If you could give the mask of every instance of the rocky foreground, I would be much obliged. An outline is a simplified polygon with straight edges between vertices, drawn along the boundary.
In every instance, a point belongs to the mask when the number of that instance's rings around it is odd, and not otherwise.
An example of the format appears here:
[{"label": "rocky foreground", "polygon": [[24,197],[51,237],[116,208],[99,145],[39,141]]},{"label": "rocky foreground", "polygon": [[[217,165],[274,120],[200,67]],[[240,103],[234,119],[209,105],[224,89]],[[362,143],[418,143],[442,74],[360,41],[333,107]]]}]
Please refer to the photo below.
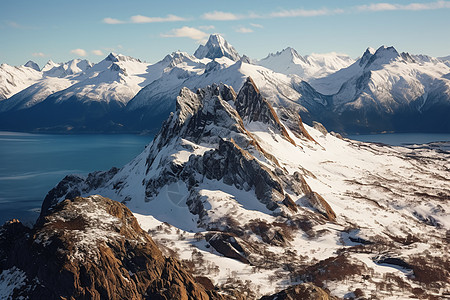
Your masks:
[{"label": "rocky foreground", "polygon": [[[2,271],[0,277],[2,290],[0,292],[2,299],[189,299],[228,299],[232,297],[217,290],[207,277],[194,278],[180,263],[177,259],[163,256],[157,246],[148,234],[142,230],[133,214],[124,204],[96,195],[85,198],[77,197],[60,203],[46,215],[31,229],[23,226],[17,219],[6,224],[0,229],[0,267]],[[321,289],[310,284],[296,287],[284,292],[284,298],[267,297],[263,299],[328,299],[328,294]]]},{"label": "rocky foreground", "polygon": [[[180,264],[176,259],[164,257],[150,236],[142,230],[131,211],[122,204],[100,196],[92,196],[85,198],[80,197],[62,202],[48,214],[41,217],[40,221],[31,229],[25,227],[19,222],[11,222],[3,226],[0,235],[1,267],[3,271],[0,278],[10,291],[9,298],[16,299],[23,297],[27,299],[225,299],[215,292],[206,289],[193,278]],[[1,295],[5,296],[7,290],[3,290]]]}]

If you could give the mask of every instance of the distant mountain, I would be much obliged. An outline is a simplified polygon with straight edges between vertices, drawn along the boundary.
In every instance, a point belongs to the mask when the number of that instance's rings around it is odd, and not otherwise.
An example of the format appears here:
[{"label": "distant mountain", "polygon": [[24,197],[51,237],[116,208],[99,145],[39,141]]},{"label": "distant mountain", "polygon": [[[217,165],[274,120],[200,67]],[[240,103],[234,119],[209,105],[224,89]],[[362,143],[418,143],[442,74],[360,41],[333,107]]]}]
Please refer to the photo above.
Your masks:
[{"label": "distant mountain", "polygon": [[205,58],[213,59],[217,58],[226,57],[234,61],[238,61],[240,59],[240,55],[238,53],[221,35],[217,34],[212,34],[205,45],[200,45],[196,51],[195,50],[194,56],[200,59]]},{"label": "distant mountain", "polygon": [[32,63],[27,63],[27,66],[21,66],[17,67],[4,64],[0,64],[0,102],[8,98],[18,92],[26,88],[36,82],[42,78],[42,73],[34,68],[35,67]]},{"label": "distant mountain", "polygon": [[40,71],[40,68],[38,64],[33,61],[29,60],[31,61],[29,61],[23,66],[31,68],[37,71]]},{"label": "distant mountain", "polygon": [[333,53],[301,56],[293,48],[287,48],[258,61],[242,56],[220,35],[212,34],[205,45],[200,45],[193,55],[183,52],[173,52],[153,65],[131,57],[112,53],[97,64],[77,59],[64,63],[55,63],[51,60],[38,72],[39,67],[32,62],[20,67],[2,65],[0,69],[0,117],[0,128],[4,130],[47,131],[132,132],[157,131],[161,123],[175,108],[175,100],[179,90],[185,87],[193,90],[213,83],[226,82],[238,91],[247,77],[251,76],[263,94],[274,107],[288,107],[300,112],[304,121],[311,125],[313,121],[320,121],[329,129],[344,133],[362,133],[390,131],[450,132],[450,125],[447,116],[450,100],[450,63],[443,58],[399,53],[392,47],[381,47],[377,50],[370,48],[356,61],[345,55]]},{"label": "distant mountain", "polygon": [[326,103],[321,102],[309,103],[301,102],[309,111],[313,117],[334,129],[339,131],[352,132],[411,131],[450,132],[450,121],[447,116],[450,112],[450,67],[440,60],[423,55],[411,55],[407,53],[398,53],[395,48],[383,46],[376,50],[367,49],[360,59],[350,66],[325,77],[314,79],[309,82],[317,91],[328,96]]},{"label": "distant mountain", "polygon": [[[36,83],[0,103],[0,112],[6,112],[1,121],[3,127],[24,130],[36,130],[64,131],[79,128],[88,131],[99,131],[122,130],[121,125],[116,125],[112,119],[114,114],[118,114],[128,101],[135,96],[138,91],[152,80],[152,70],[158,71],[161,67],[157,64],[153,66],[134,58],[118,54],[111,53],[106,58],[95,65],[83,60],[73,60],[66,63],[56,64],[50,60],[42,70],[42,78]],[[22,118],[27,118],[27,122],[21,122]]]},{"label": "distant mountain", "polygon": [[86,60],[75,59],[64,63],[55,63],[51,60],[47,62],[47,63],[42,69],[43,75],[49,77],[64,77],[84,72],[93,66],[93,64]]},{"label": "distant mountain", "polygon": [[302,57],[295,49],[289,47],[274,54],[270,54],[265,58],[256,62],[259,65],[263,66],[276,72],[288,75],[293,74],[300,76],[304,80],[326,76],[348,66],[354,62],[353,59],[346,55],[334,53],[324,54],[313,54]]}]

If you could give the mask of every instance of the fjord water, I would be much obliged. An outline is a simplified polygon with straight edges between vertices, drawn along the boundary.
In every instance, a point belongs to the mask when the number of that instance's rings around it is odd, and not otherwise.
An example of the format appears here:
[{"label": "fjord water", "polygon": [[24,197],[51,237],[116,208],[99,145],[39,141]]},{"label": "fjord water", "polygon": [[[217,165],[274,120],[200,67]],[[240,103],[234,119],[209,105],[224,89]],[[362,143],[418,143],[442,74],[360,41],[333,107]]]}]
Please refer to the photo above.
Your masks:
[{"label": "fjord water", "polygon": [[17,218],[25,222],[31,222],[37,217],[42,201],[49,190],[68,174],[85,174],[98,170],[107,170],[114,166],[121,167],[143,151],[144,147],[152,141],[152,136],[127,135],[123,134],[117,135],[59,135],[0,132],[0,225],[12,218]]}]

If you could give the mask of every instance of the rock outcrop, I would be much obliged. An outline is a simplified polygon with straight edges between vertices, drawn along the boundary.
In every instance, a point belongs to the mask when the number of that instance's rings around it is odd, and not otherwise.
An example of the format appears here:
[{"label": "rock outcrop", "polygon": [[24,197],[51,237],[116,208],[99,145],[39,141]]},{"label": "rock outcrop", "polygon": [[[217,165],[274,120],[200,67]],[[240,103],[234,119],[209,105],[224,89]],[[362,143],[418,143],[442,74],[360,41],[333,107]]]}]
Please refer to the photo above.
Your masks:
[{"label": "rock outcrop", "polygon": [[302,283],[288,288],[276,294],[269,296],[265,296],[260,299],[262,300],[334,300],[339,298],[337,298],[329,295],[327,292],[311,283]]},{"label": "rock outcrop", "polygon": [[240,90],[235,102],[236,110],[245,122],[262,122],[277,130],[282,136],[295,145],[295,143],[289,135],[279,119],[273,108],[266,99],[263,98],[251,77],[248,77],[242,88]]},{"label": "rock outcrop", "polygon": [[176,259],[164,257],[149,235],[142,230],[130,210],[122,204],[100,196],[96,195],[85,198],[77,197],[70,200],[65,200],[43,215],[33,229],[26,228],[18,221],[7,223],[0,229],[0,271],[23,274],[22,281],[12,292],[10,296],[14,299],[24,297],[31,299],[224,299],[213,291],[206,291],[180,264]]}]

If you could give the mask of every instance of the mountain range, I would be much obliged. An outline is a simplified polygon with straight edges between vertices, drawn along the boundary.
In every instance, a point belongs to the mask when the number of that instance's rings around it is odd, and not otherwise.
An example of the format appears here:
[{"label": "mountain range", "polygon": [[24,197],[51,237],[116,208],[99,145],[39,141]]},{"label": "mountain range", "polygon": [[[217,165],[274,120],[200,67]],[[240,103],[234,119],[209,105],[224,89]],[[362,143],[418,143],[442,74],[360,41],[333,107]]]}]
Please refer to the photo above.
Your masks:
[{"label": "mountain range", "polygon": [[23,66],[15,67],[4,64],[0,66],[0,130],[64,132],[156,132],[162,122],[175,108],[175,98],[183,87],[195,89],[223,81],[238,91],[248,76],[252,77],[266,99],[275,107],[285,107],[296,110],[308,125],[317,120],[331,130],[343,133],[400,132],[450,132],[450,122],[447,117],[450,110],[450,64],[448,59],[398,52],[395,48],[382,46],[376,50],[369,48],[356,60],[340,53],[313,54],[302,57],[295,49],[287,48],[258,61],[238,53],[236,49],[221,36],[214,33],[204,45],[200,45],[193,55],[183,52],[173,52],[155,64],[146,63],[131,57],[112,53],[95,65],[83,59],[57,64],[50,61],[41,69],[31,61]]},{"label": "mountain range", "polygon": [[441,144],[399,147],[353,141],[328,132],[317,122],[314,127],[304,124],[294,108],[272,106],[252,78],[246,77],[239,91],[226,84],[213,84],[194,90],[182,88],[177,97],[174,111],[164,122],[156,137],[137,157],[121,168],[92,172],[86,176],[68,175],[45,196],[39,218],[32,230],[15,221],[0,228],[0,286],[7,286],[0,294],[3,298],[25,296],[55,298],[59,296],[79,298],[94,296],[115,299],[133,298],[138,299],[260,299],[375,299],[442,298],[449,294],[449,210],[450,184],[448,180],[450,154]]}]

